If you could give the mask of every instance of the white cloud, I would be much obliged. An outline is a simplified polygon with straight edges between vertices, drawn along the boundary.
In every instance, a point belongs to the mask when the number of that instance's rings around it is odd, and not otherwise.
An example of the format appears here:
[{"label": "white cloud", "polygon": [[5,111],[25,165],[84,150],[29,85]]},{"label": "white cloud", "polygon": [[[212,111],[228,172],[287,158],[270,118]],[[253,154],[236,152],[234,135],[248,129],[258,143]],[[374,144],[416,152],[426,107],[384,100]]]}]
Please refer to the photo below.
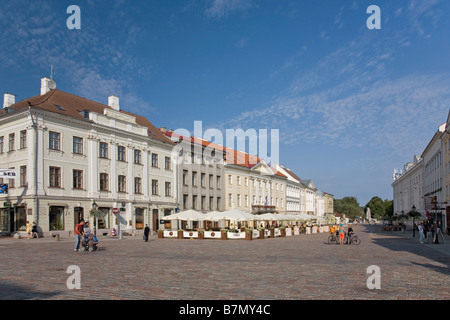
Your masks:
[{"label": "white cloud", "polygon": [[252,7],[252,0],[212,0],[210,6],[205,10],[205,14],[210,17],[215,18],[222,18],[233,12],[238,11],[244,11]]}]

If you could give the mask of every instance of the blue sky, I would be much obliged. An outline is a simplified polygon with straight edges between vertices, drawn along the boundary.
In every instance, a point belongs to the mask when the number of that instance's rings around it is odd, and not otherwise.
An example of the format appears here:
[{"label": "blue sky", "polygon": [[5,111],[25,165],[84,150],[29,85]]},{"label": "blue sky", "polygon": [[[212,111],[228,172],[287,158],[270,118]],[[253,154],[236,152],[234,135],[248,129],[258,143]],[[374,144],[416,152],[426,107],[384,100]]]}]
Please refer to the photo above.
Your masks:
[{"label": "blue sky", "polygon": [[[414,1],[358,0],[287,1],[277,0],[96,1],[0,1],[0,91],[17,94],[17,101],[39,94],[40,78],[50,75],[50,65],[55,67],[54,78],[59,89],[104,103],[110,94],[120,95],[122,109],[144,115],[158,127],[193,129],[195,120],[203,121],[203,128],[236,129],[280,129],[280,161],[302,178],[313,180],[320,190],[334,194],[336,198],[355,195],[363,206],[374,196],[392,199],[392,172],[422,152],[440,124],[446,121],[450,103],[450,2],[443,0]],[[81,8],[81,30],[70,30],[66,27],[67,7],[74,4]],[[366,27],[367,7],[374,4],[381,8],[381,30],[370,30]]]}]

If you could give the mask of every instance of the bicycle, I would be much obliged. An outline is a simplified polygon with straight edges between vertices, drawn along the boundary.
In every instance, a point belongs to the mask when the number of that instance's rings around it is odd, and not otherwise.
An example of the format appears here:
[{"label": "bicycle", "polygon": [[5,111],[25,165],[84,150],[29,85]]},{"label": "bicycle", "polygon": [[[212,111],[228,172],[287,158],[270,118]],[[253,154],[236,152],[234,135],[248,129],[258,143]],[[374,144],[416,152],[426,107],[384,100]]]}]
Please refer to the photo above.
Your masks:
[{"label": "bicycle", "polygon": [[328,237],[328,244],[332,245],[333,244],[339,244],[339,240],[337,236],[334,233],[332,234]]},{"label": "bicycle", "polygon": [[351,243],[348,243],[348,239],[345,243],[346,244],[350,244],[348,245],[353,244],[358,245],[362,242],[361,241],[358,236],[354,235],[352,235],[350,242]]}]

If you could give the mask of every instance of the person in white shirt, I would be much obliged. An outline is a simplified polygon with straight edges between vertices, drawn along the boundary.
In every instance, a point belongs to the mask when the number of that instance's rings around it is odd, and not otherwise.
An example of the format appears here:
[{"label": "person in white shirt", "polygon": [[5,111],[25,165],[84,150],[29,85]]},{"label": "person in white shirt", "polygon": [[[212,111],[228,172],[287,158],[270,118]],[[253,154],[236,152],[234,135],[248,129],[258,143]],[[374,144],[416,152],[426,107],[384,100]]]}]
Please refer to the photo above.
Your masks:
[{"label": "person in white shirt", "polygon": [[422,245],[424,242],[424,230],[423,225],[421,222],[418,227],[419,232],[420,236],[420,239],[419,240]]}]

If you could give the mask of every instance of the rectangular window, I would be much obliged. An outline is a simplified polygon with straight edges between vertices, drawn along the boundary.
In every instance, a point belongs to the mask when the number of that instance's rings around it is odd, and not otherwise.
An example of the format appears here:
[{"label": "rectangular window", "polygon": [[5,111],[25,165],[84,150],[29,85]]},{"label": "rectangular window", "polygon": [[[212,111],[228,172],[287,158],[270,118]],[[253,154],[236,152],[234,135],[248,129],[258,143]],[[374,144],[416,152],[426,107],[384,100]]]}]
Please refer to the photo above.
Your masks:
[{"label": "rectangular window", "polygon": [[217,205],[216,210],[220,210],[221,206],[221,197],[217,197]]},{"label": "rectangular window", "polygon": [[0,153],[3,153],[4,151],[4,136],[1,136],[0,139]]},{"label": "rectangular window", "polygon": [[197,172],[193,171],[192,174],[192,184],[193,186],[197,186]]},{"label": "rectangular window", "polygon": [[221,188],[221,176],[217,176],[216,179],[216,187],[219,191]]},{"label": "rectangular window", "polygon": [[188,185],[188,172],[187,170],[183,170],[183,185],[186,186]]},{"label": "rectangular window", "polygon": [[231,192],[228,196],[228,203],[229,207],[232,207],[232,196]]},{"label": "rectangular window", "polygon": [[241,206],[241,196],[239,193],[237,196],[237,203],[240,208]]},{"label": "rectangular window", "polygon": [[100,142],[99,149],[99,158],[102,158],[107,159],[108,157],[108,144],[103,142]]},{"label": "rectangular window", "polygon": [[171,170],[171,158],[169,157],[165,157],[165,169],[167,170]]},{"label": "rectangular window", "polygon": [[49,147],[50,149],[59,151],[60,149],[60,133],[54,132],[49,132]]},{"label": "rectangular window", "polygon": [[106,173],[100,173],[100,191],[109,191],[109,175]]},{"label": "rectangular window", "polygon": [[21,166],[20,169],[20,187],[25,187],[27,183],[27,166]]},{"label": "rectangular window", "polygon": [[14,151],[15,149],[15,134],[13,133],[9,135],[9,152]]},{"label": "rectangular window", "polygon": [[57,167],[50,167],[49,171],[50,181],[50,187],[59,188],[61,187],[61,168]]},{"label": "rectangular window", "polygon": [[188,196],[189,195],[185,194],[183,196],[183,209],[188,209]]},{"label": "rectangular window", "polygon": [[137,164],[141,164],[141,151],[139,150],[134,150],[134,163]]},{"label": "rectangular window", "polygon": [[233,183],[232,179],[232,175],[229,175],[228,178],[228,183],[231,185]]},{"label": "rectangular window", "polygon": [[152,167],[156,167],[157,169],[158,165],[158,154],[156,154],[152,153],[151,164],[152,162]]},{"label": "rectangular window", "polygon": [[209,210],[214,210],[213,205],[214,207],[214,198],[215,197],[211,196],[209,198]]},{"label": "rectangular window", "polygon": [[158,180],[152,180],[152,195],[158,195]]},{"label": "rectangular window", "polygon": [[213,188],[214,187],[213,183],[214,183],[213,175],[211,173],[209,176],[209,188]]},{"label": "rectangular window", "polygon": [[192,197],[193,205],[193,209],[196,210],[198,209],[197,200],[197,195],[193,195]]},{"label": "rectangular window", "polygon": [[76,154],[83,154],[83,139],[79,137],[73,137],[73,153]]},{"label": "rectangular window", "polygon": [[202,196],[201,199],[201,210],[206,210],[206,196]]},{"label": "rectangular window", "polygon": [[79,170],[73,170],[73,188],[76,189],[83,189],[83,171]]},{"label": "rectangular window", "polygon": [[205,188],[206,187],[205,183],[206,185],[206,175],[205,173],[201,173],[201,187]]},{"label": "rectangular window", "polygon": [[118,146],[118,150],[117,159],[119,161],[125,161],[126,159],[126,148],[123,146]]},{"label": "rectangular window", "polygon": [[[15,188],[15,179],[7,179],[10,181],[8,182],[9,188]],[[15,167],[11,167],[8,169],[15,169]]]},{"label": "rectangular window", "polygon": [[118,177],[118,192],[126,192],[126,176],[120,175]]},{"label": "rectangular window", "polygon": [[143,193],[142,192],[142,179],[138,177],[135,177],[134,182],[134,193],[139,194]]},{"label": "rectangular window", "polygon": [[165,195],[167,196],[171,196],[171,182],[165,182]]},{"label": "rectangular window", "polygon": [[249,200],[248,195],[245,195],[245,206],[248,207],[249,205]]},{"label": "rectangular window", "polygon": [[27,131],[25,130],[21,131],[20,132],[20,149],[23,149],[27,147]]}]

